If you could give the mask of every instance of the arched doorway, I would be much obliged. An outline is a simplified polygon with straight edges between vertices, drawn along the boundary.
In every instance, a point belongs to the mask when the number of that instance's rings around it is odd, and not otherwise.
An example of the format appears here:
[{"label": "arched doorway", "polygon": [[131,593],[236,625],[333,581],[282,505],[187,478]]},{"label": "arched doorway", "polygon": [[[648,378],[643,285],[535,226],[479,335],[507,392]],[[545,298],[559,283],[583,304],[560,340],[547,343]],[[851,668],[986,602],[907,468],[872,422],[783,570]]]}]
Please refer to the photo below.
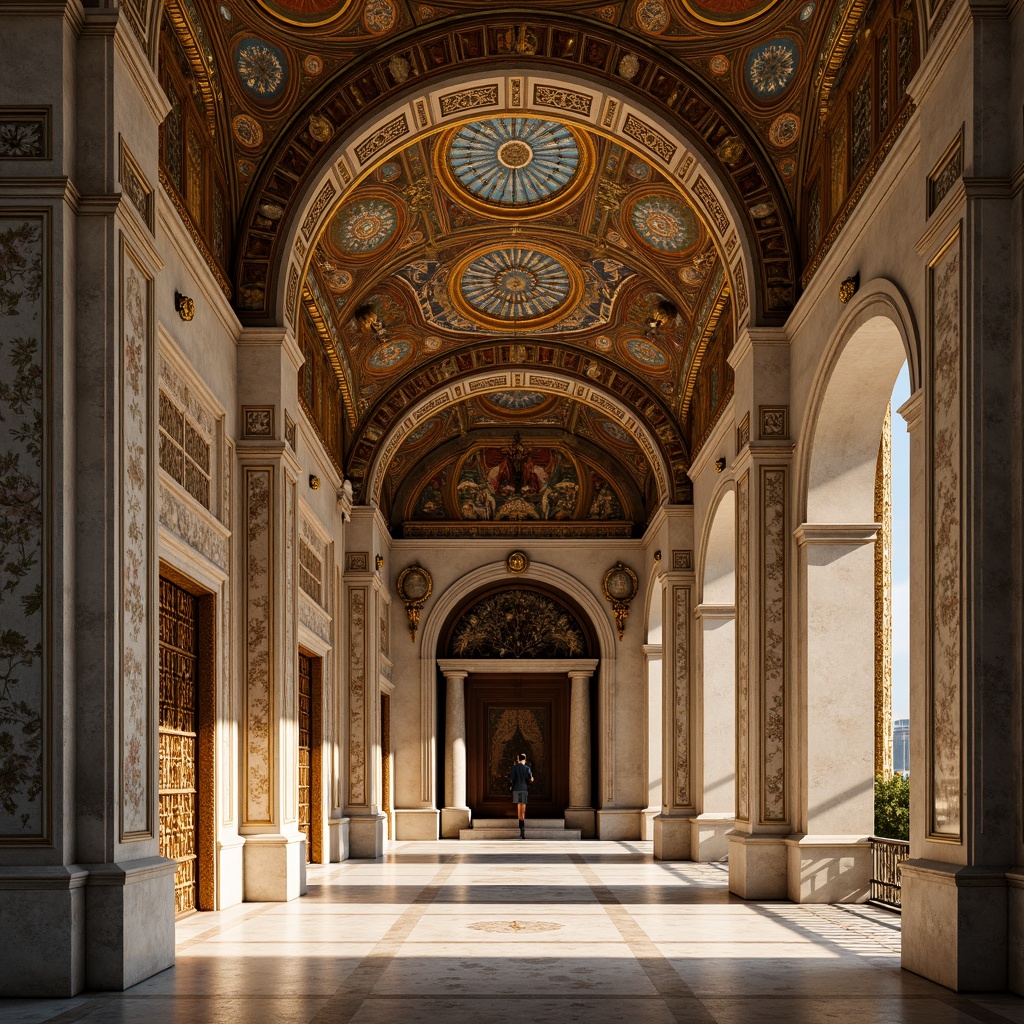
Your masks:
[{"label": "arched doorway", "polygon": [[595,659],[588,656],[597,645],[587,618],[570,597],[534,582],[492,584],[467,596],[449,615],[438,646],[440,672],[438,702],[445,701],[444,735],[442,837],[453,838],[473,820],[511,817],[508,777],[515,755],[525,753],[534,770],[531,815],[562,820],[585,836],[594,834],[592,733]]}]

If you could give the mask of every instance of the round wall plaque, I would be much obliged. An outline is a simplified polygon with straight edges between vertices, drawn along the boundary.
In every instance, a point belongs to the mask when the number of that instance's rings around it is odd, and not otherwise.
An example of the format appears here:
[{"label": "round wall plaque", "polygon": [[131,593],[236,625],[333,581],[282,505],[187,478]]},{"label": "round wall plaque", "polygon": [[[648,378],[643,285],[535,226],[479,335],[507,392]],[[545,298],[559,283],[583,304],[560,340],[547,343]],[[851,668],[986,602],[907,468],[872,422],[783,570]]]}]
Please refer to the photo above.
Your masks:
[{"label": "round wall plaque", "polygon": [[526,571],[529,566],[529,560],[525,553],[517,550],[509,554],[506,560],[507,570],[511,573],[516,574],[520,574]]}]

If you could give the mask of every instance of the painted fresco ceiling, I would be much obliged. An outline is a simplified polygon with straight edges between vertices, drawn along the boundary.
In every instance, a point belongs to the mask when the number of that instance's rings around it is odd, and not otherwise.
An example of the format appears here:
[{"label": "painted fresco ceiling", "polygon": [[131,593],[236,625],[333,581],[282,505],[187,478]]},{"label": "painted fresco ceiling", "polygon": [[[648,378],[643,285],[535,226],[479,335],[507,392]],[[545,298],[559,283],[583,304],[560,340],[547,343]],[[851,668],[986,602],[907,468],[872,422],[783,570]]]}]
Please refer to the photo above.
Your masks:
[{"label": "painted fresco ceiling", "polygon": [[[690,461],[732,392],[726,357],[748,299],[737,288],[712,226],[713,204],[700,208],[638,147],[562,117],[501,111],[458,120],[368,164],[302,251],[305,266],[295,299],[337,373],[344,425],[339,463],[363,500],[380,500],[396,532],[487,533],[486,521],[551,533],[568,520],[615,534],[640,529],[660,500],[688,501]],[[681,127],[732,194],[756,260],[751,301],[763,323],[781,323],[799,293],[802,162],[869,19],[877,5],[863,0],[551,0],[510,9],[461,0],[438,4],[391,0],[166,0],[162,31],[223,158],[234,227],[230,279],[223,284],[245,324],[278,323],[292,311],[276,309],[284,232],[304,187],[332,157],[336,142],[414,84],[494,66],[547,68],[602,79]],[[498,366],[548,371],[601,388],[621,411],[524,387],[499,387],[440,409],[389,451],[386,479],[376,492],[368,479],[395,422],[433,388]],[[534,484],[490,486],[490,474],[517,433],[531,452]],[[913,23],[912,0],[893,0],[894,16]],[[623,426],[632,411],[653,442]]]}]

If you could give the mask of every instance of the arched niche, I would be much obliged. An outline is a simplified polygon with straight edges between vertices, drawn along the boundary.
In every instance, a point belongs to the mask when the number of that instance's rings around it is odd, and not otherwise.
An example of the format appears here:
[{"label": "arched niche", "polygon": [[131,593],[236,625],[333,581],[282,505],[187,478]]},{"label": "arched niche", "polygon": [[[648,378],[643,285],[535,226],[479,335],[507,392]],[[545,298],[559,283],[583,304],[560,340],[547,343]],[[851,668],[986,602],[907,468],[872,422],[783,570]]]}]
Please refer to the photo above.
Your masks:
[{"label": "arched niche", "polygon": [[723,490],[709,513],[708,524],[705,529],[703,546],[700,558],[702,589],[701,602],[708,604],[730,605],[735,604],[736,522],[735,488],[731,485]]}]

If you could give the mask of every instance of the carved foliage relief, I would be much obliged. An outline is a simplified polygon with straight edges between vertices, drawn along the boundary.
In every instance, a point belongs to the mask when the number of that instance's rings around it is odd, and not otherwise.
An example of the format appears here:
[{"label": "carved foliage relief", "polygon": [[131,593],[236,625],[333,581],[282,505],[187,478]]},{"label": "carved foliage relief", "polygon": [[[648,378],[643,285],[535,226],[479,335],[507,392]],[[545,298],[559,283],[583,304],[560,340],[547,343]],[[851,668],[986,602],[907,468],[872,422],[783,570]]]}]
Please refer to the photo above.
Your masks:
[{"label": "carved foliage relief", "polygon": [[367,661],[366,615],[367,589],[363,587],[354,587],[349,590],[348,628],[349,672],[349,804],[359,806],[367,804],[365,763],[366,759],[365,736]]},{"label": "carved foliage relief", "polygon": [[933,463],[932,482],[932,626],[931,681],[932,833],[959,837],[961,830],[960,785],[961,739],[961,638],[960,633],[961,611],[961,474],[960,459],[961,407],[961,295],[960,246],[958,237],[931,266],[933,353],[932,357],[933,405],[931,410]]},{"label": "carved foliage relief", "polygon": [[689,657],[690,587],[674,587],[673,592],[674,631],[673,660],[675,711],[674,761],[675,769],[675,802],[677,806],[687,807],[691,805],[689,744],[690,728],[690,684]]},{"label": "carved foliage relief", "polygon": [[39,837],[48,831],[43,793],[46,734],[43,654],[43,469],[44,221],[34,217],[4,217],[0,219],[0,623],[0,836]]},{"label": "carved foliage relief", "polygon": [[749,584],[749,475],[745,473],[737,482],[737,572],[736,577],[737,595],[736,620],[737,682],[737,715],[736,734],[737,750],[736,769],[737,789],[736,800],[737,816],[739,820],[749,821]]},{"label": "carved foliage relief", "polygon": [[122,426],[122,496],[121,538],[123,557],[122,603],[122,736],[123,764],[122,825],[124,834],[149,833],[148,782],[149,749],[147,724],[149,715],[148,582],[150,578],[147,482],[148,418],[148,281],[126,251],[123,274],[123,403]]},{"label": "carved foliage relief", "polygon": [[762,761],[763,785],[761,813],[762,821],[771,823],[786,821],[785,769],[786,765],[785,742],[786,671],[785,648],[786,610],[785,606],[787,526],[786,469],[762,467],[761,473],[762,570],[761,575],[762,635],[761,666]]},{"label": "carved foliage relief", "polygon": [[271,675],[272,513],[271,509],[272,473],[270,469],[245,468],[245,583],[246,777],[246,822],[268,822],[272,820],[271,785],[271,745],[270,716],[272,696]]}]

